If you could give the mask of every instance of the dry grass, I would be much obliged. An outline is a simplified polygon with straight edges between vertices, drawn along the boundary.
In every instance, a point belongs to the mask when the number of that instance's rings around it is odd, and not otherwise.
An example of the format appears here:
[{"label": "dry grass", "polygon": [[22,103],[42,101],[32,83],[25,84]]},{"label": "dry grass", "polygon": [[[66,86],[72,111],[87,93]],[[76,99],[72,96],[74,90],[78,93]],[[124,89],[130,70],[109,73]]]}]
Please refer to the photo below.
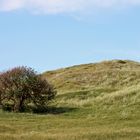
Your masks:
[{"label": "dry grass", "polygon": [[[59,95],[58,96],[54,105],[56,107],[57,105],[56,112],[52,112],[55,110],[50,111],[50,113],[44,114],[17,114],[4,112],[0,111],[0,140],[39,140],[37,139],[44,140],[139,140],[140,138],[140,86],[133,86],[119,91],[115,91],[107,89],[95,89],[91,91],[80,91],[74,94],[75,93],[67,93]],[[85,93],[85,99],[83,97]]]},{"label": "dry grass", "polygon": [[140,140],[140,64],[132,61],[114,60],[116,61],[104,62],[97,64],[92,64],[70,67],[72,68],[61,69],[56,71],[50,72],[44,74],[45,78],[47,76],[51,82],[55,84],[59,92],[54,103],[52,103],[53,108],[49,112],[45,114],[29,114],[27,113],[17,114],[5,112],[0,111],[0,140],[66,140]]},{"label": "dry grass", "polygon": [[126,87],[134,85],[140,83],[140,63],[134,62],[132,61],[114,60],[112,61],[105,61],[100,63],[90,64],[75,66],[63,69],[61,69],[54,71],[47,72],[43,74],[43,77],[48,79],[52,84],[54,84],[58,91],[60,91],[60,93],[74,90],[74,91],[79,90],[86,90],[90,88],[104,87],[105,88],[107,87],[114,88],[114,87],[119,89],[123,87]]},{"label": "dry grass", "polygon": [[107,118],[99,117],[95,117],[84,114],[84,116],[79,114],[75,113],[56,115],[43,115],[19,114],[5,113],[2,118],[2,116],[1,115],[0,135],[0,139],[3,140],[39,140],[37,139],[44,140],[97,140],[139,140],[140,138],[140,131],[139,127],[140,125],[140,121],[133,118],[130,119],[132,120],[125,119],[123,120],[112,117],[111,116]]}]

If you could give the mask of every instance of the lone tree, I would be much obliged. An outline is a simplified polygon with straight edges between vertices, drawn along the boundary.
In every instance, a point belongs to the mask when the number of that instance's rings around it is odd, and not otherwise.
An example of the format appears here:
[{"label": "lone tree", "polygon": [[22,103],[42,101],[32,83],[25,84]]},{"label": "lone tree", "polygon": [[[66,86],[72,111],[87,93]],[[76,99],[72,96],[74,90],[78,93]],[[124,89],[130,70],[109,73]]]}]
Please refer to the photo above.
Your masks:
[{"label": "lone tree", "polygon": [[30,105],[34,105],[36,107],[42,107],[48,105],[49,102],[55,97],[56,93],[52,85],[51,85],[39,75],[37,75],[35,71],[31,68],[23,67],[17,67],[2,73],[0,73],[0,105],[3,107],[7,106],[7,105],[11,107],[11,109],[15,112],[19,112],[23,110],[23,108],[25,108]]}]

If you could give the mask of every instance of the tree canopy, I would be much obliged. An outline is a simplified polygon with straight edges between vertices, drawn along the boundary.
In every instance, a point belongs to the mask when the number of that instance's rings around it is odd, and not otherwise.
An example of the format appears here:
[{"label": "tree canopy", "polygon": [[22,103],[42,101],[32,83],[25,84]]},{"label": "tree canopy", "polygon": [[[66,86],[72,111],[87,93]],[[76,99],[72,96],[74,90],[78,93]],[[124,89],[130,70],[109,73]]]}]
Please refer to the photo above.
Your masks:
[{"label": "tree canopy", "polygon": [[42,106],[48,105],[49,102],[55,97],[56,93],[52,85],[51,85],[44,79],[42,79],[41,75],[39,75],[31,68],[26,67],[22,66],[23,67],[17,67],[12,69],[5,72],[0,73],[0,103],[2,108],[8,105],[14,112],[18,112],[21,111],[28,106],[32,105],[37,107]]}]

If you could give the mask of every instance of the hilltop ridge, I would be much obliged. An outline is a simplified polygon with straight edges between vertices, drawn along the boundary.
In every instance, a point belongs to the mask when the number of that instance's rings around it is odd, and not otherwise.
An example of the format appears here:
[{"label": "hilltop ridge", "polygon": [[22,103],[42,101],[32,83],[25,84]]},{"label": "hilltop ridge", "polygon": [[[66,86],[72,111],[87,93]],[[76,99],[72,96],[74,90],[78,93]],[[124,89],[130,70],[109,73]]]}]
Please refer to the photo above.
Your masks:
[{"label": "hilltop ridge", "polygon": [[87,64],[77,65],[70,67],[60,69],[43,73],[43,77],[48,79],[48,81],[54,85],[59,92],[64,91],[81,90],[85,90],[93,88],[101,88],[105,87],[119,89],[121,88],[139,84],[140,82],[140,63],[138,62],[133,61],[129,60],[113,60],[109,61],[105,61],[98,63],[93,63]]}]

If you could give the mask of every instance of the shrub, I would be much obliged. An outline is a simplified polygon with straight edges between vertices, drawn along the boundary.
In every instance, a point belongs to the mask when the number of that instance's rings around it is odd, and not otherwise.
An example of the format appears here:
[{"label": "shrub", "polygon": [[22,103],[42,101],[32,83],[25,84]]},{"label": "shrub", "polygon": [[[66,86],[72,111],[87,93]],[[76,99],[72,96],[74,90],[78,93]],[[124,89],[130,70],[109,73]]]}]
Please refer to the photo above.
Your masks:
[{"label": "shrub", "polygon": [[35,71],[31,68],[23,67],[17,67],[7,71],[0,74],[0,104],[2,107],[2,108],[11,107],[11,111],[12,110],[15,112],[19,112],[21,111],[30,105],[33,105],[37,107],[42,107],[48,105],[48,104],[55,96],[56,92],[53,87],[53,86],[49,84],[46,80],[42,79],[41,75],[37,75]]}]

